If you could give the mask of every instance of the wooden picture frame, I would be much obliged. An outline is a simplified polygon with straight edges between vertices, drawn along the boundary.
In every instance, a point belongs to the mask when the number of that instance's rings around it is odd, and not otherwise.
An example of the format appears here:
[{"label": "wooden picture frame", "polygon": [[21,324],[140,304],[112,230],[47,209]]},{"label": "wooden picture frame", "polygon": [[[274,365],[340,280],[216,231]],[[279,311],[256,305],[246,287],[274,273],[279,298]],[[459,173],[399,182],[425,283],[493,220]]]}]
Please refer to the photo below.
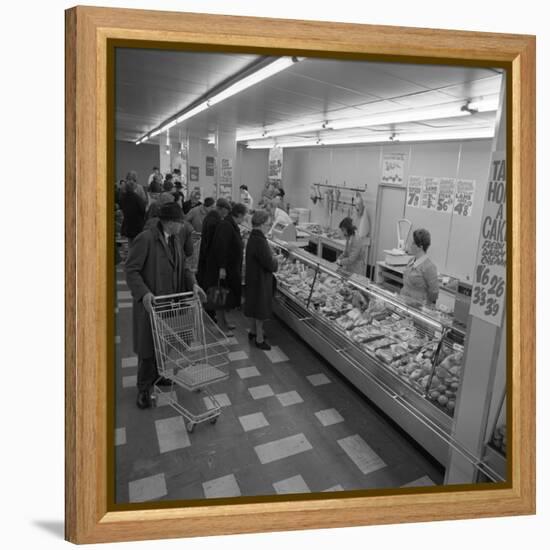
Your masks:
[{"label": "wooden picture frame", "polygon": [[[66,13],[66,539],[76,544],[224,534],[528,514],[535,513],[535,40],[533,36],[256,18],[86,7],[75,7]],[[504,487],[473,490],[466,486],[374,492],[368,496],[351,495],[255,502],[244,499],[237,504],[213,504],[174,508],[137,507],[129,511],[113,511],[107,481],[110,455],[107,406],[114,392],[106,376],[109,357],[113,357],[112,261],[109,242],[113,222],[110,209],[107,146],[113,120],[108,117],[108,92],[107,69],[113,40],[154,41],[172,47],[179,43],[191,48],[241,48],[245,51],[292,51],[307,55],[359,56],[363,59],[494,65],[506,68],[510,95],[508,103],[509,215],[510,284],[508,306],[509,337],[508,357],[512,408],[508,415],[511,445],[511,480]]]}]

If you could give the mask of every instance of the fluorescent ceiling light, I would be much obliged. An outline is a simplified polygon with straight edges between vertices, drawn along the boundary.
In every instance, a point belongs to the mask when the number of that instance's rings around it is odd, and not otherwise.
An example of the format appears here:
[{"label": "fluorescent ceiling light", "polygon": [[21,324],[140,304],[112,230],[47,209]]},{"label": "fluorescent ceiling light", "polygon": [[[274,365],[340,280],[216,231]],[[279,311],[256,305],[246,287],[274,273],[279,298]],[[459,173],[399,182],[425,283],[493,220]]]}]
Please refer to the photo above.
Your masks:
[{"label": "fluorescent ceiling light", "polygon": [[176,120],[176,123],[179,123],[192,117],[208,108],[208,103],[205,101],[188,111],[179,116]]},{"label": "fluorescent ceiling light", "polygon": [[290,135],[327,130],[331,129],[327,121],[313,123],[300,125],[294,125],[291,127],[281,128],[270,130],[264,130],[261,132],[246,134],[237,134],[237,141],[246,141],[265,138],[269,138]]},{"label": "fluorescent ceiling light", "polygon": [[479,139],[494,138],[494,128],[484,127],[485,128],[464,129],[452,131],[432,132],[405,133],[396,136],[395,141],[403,142],[422,141],[443,141],[467,139]]},{"label": "fluorescent ceiling light", "polygon": [[151,133],[151,137],[155,137],[161,133],[162,133],[162,129],[157,129],[159,130],[156,130]]},{"label": "fluorescent ceiling light", "polygon": [[298,58],[288,57],[282,57],[253,73],[236,82],[220,92],[211,97],[207,100],[209,105],[210,106],[214,105],[278,73],[282,71],[297,62]]},{"label": "fluorescent ceiling light", "polygon": [[141,142],[146,142],[149,138],[150,137],[146,135],[146,136],[141,139]]},{"label": "fluorescent ceiling light", "polygon": [[168,130],[177,124],[176,120],[174,120],[169,123],[163,126],[161,129],[162,133],[163,132]]}]

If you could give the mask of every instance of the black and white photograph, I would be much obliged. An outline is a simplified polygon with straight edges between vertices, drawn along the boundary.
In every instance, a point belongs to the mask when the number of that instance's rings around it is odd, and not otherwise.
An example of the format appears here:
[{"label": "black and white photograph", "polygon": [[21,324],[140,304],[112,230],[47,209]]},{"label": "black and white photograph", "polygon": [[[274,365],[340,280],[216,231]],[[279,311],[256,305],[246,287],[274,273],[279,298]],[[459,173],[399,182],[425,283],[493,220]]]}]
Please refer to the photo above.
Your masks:
[{"label": "black and white photograph", "polygon": [[115,291],[114,427],[116,504],[176,502],[335,492],[351,497],[355,491],[471,485],[473,489],[508,482],[506,389],[507,341],[506,71],[488,66],[444,65],[210,51],[117,47],[115,53],[114,143]]}]

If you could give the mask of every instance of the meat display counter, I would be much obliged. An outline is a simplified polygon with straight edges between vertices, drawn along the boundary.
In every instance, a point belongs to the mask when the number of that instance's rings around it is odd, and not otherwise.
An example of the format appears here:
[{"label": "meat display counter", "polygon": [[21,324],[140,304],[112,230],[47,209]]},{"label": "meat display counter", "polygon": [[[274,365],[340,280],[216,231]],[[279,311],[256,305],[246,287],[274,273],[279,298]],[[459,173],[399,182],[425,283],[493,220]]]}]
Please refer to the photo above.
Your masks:
[{"label": "meat display counter", "polygon": [[444,466],[447,460],[456,396],[460,386],[463,355],[464,333],[453,326],[451,318],[439,312],[410,306],[399,297],[371,283],[367,278],[341,271],[332,263],[304,251],[287,247],[282,242],[271,242],[272,246],[279,248],[285,258],[279,265],[277,276],[277,294],[274,301],[274,312],[306,342],[389,416]]}]

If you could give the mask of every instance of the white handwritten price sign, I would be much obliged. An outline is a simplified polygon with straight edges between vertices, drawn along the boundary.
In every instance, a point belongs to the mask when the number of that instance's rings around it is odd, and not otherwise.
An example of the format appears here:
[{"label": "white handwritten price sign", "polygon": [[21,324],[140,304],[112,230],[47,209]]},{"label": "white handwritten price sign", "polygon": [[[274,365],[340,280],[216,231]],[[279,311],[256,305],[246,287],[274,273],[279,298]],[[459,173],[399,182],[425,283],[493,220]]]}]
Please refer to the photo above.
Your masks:
[{"label": "white handwritten price sign", "polygon": [[481,231],[478,248],[471,302],[470,314],[500,327],[505,304],[506,284],[506,161],[504,152],[493,153],[488,184],[481,221]]},{"label": "white handwritten price sign", "polygon": [[421,199],[421,204],[422,208],[430,210],[437,210],[437,202],[439,191],[439,178],[427,177],[424,178],[424,182]]},{"label": "white handwritten price sign", "polygon": [[422,191],[424,183],[424,178],[417,176],[410,176],[409,178],[407,192],[407,207],[420,208],[421,204],[420,202],[421,198]]},{"label": "white handwritten price sign", "polygon": [[439,192],[437,200],[437,205],[436,209],[438,212],[450,214],[452,213],[453,207],[455,188],[455,180],[452,178],[441,178],[439,182]]},{"label": "white handwritten price sign", "polygon": [[381,183],[383,184],[400,185],[404,185],[404,167],[406,156],[404,153],[395,153],[391,154],[385,154],[383,157]]},{"label": "white handwritten price sign", "polygon": [[475,180],[457,180],[456,185],[453,213],[460,216],[471,216],[473,205],[475,186]]}]

